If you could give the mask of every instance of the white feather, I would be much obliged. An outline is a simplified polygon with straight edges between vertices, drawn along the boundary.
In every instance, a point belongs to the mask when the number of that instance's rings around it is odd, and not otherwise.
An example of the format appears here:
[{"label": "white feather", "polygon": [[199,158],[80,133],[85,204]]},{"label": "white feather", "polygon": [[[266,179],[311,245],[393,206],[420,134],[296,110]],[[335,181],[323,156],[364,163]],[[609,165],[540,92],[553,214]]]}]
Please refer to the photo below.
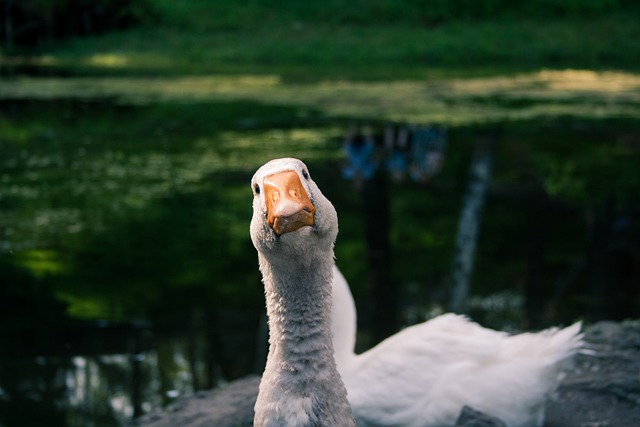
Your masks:
[{"label": "white feather", "polygon": [[388,338],[367,352],[358,355],[354,353],[356,322],[355,306],[346,280],[335,268],[333,285],[334,307],[333,330],[335,355],[339,371],[347,388],[349,400],[359,426],[437,427],[454,425],[463,406],[467,405],[501,419],[510,427],[527,427],[540,426],[544,419],[544,404],[556,389],[565,363],[582,345],[581,325],[577,323],[565,329],[552,328],[538,333],[527,333],[511,336],[505,333],[484,328],[461,315],[445,314],[423,323],[409,327]]}]

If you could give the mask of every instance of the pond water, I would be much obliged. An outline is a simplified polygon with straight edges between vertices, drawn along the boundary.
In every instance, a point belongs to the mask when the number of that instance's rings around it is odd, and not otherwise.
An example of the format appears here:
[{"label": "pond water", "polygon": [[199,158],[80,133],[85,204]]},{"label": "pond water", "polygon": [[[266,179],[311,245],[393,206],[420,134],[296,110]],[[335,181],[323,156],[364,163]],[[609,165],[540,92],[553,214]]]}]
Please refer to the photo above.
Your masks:
[{"label": "pond water", "polygon": [[[250,176],[267,159],[291,155],[303,159],[340,214],[340,233],[336,246],[337,262],[352,287],[359,311],[358,347],[363,350],[376,342],[376,303],[371,281],[371,198],[388,213],[389,223],[375,231],[389,240],[387,264],[398,307],[396,327],[419,322],[446,309],[458,220],[469,184],[470,167],[478,146],[491,146],[494,161],[481,219],[471,282],[470,314],[485,325],[509,329],[535,328],[582,319],[639,317],[640,309],[640,79],[640,75],[567,70],[471,79],[388,82],[285,82],[277,76],[215,76],[172,78],[11,78],[0,83],[0,426],[115,426],[197,390],[214,387],[247,374],[261,372],[267,349],[261,282],[248,232],[251,209]],[[436,129],[445,138],[436,173],[418,178],[388,150],[376,151],[397,168],[384,174],[372,193],[342,175],[348,160],[342,141],[354,125],[381,138],[388,123],[404,129]]]}]

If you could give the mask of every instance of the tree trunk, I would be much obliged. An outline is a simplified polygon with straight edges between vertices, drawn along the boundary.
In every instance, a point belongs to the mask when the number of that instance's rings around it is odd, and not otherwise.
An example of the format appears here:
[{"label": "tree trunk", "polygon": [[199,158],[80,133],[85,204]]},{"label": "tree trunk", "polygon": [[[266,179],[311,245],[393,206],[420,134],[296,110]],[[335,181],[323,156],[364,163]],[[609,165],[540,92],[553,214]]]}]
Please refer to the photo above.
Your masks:
[{"label": "tree trunk", "polygon": [[541,204],[531,207],[529,219],[529,229],[527,234],[526,255],[527,260],[526,275],[524,286],[525,305],[526,329],[538,329],[543,325],[544,299],[545,290],[544,263],[544,258],[546,250],[547,225],[547,218],[545,218],[548,207],[543,201]]},{"label": "tree trunk", "polygon": [[592,226],[587,275],[589,283],[590,303],[588,314],[589,320],[593,321],[614,318],[615,308],[611,303],[612,297],[615,293],[610,284],[607,276],[607,253],[612,233],[611,225],[613,221],[614,211],[613,200],[611,195],[600,209],[596,209],[593,215],[594,219]]},{"label": "tree trunk", "polygon": [[485,199],[486,190],[490,179],[492,164],[492,143],[481,143],[477,146],[472,165],[468,188],[463,201],[462,211],[460,216],[455,244],[452,271],[452,289],[450,301],[450,310],[459,313],[466,313],[468,309],[469,282],[473,267],[474,255],[476,245],[481,214]]},{"label": "tree trunk", "polygon": [[365,226],[365,231],[368,250],[368,260],[373,301],[373,339],[378,342],[391,335],[397,331],[398,305],[398,289],[391,280],[391,253],[389,240],[390,220],[390,213],[389,184],[387,174],[383,171],[378,171],[371,180],[366,180],[363,187]]},{"label": "tree trunk", "polygon": [[131,374],[131,404],[133,408],[133,418],[137,418],[143,415],[142,402],[143,404],[143,398],[142,359],[141,352],[142,354],[142,330],[136,327],[133,327],[131,333],[131,348],[130,352]]},{"label": "tree trunk", "polygon": [[13,0],[5,0],[4,3],[4,46],[6,52],[11,52],[13,46],[14,34],[13,27],[12,12]]}]

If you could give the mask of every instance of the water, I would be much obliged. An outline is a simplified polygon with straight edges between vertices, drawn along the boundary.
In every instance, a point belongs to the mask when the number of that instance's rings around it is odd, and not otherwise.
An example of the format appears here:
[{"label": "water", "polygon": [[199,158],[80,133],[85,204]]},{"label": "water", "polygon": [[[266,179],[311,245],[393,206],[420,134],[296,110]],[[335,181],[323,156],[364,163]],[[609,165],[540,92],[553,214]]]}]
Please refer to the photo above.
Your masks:
[{"label": "water", "polygon": [[[0,359],[5,373],[2,377],[2,398],[4,402],[3,422],[10,425],[111,426],[124,425],[134,416],[169,403],[176,398],[193,393],[197,384],[196,377],[201,374],[193,369],[189,356],[189,340],[179,336],[156,336],[152,338],[162,341],[161,347],[150,347],[148,342],[143,345],[141,341],[149,341],[149,331],[133,327],[112,327],[106,324],[87,328],[81,332],[93,341],[93,345],[67,342],[63,351],[59,355],[47,354],[17,358],[5,357]],[[106,336],[126,344],[113,347],[95,343],[95,336]]]},{"label": "water", "polygon": [[390,258],[391,284],[399,295],[398,326],[419,322],[446,309],[454,238],[475,144],[488,134],[496,134],[494,167],[481,222],[471,282],[471,316],[491,327],[518,329],[585,319],[639,317],[640,199],[640,139],[638,77],[629,73],[543,72],[523,75],[419,82],[324,82],[288,84],[275,76],[93,79],[15,78],[0,83],[0,426],[121,426],[135,416],[166,405],[178,398],[261,370],[265,355],[264,303],[255,253],[247,233],[251,209],[250,177],[258,166],[273,157],[294,156],[307,161],[312,175],[337,208],[341,229],[336,246],[337,263],[350,282],[358,307],[361,349],[373,344],[374,307],[367,260],[365,194],[342,177],[342,140],[351,123],[368,123],[375,130],[388,121],[446,126],[448,140],[440,173],[426,185],[405,174],[388,181],[389,228]]}]

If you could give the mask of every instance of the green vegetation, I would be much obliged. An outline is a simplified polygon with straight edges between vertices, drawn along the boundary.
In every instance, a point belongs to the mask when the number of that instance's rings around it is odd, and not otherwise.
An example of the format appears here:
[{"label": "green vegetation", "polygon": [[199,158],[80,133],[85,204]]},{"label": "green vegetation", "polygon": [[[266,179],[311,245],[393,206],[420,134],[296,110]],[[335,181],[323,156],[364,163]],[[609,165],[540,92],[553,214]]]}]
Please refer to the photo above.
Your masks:
[{"label": "green vegetation", "polygon": [[138,27],[125,31],[117,30],[101,35],[72,39],[39,47],[36,54],[5,56],[4,65],[35,66],[67,73],[125,73],[164,74],[187,73],[275,73],[297,79],[333,78],[352,79],[423,78],[426,73],[463,73],[494,72],[509,69],[533,69],[541,67],[612,68],[637,69],[640,9],[635,2],[607,0],[507,2],[502,0],[470,1],[346,1],[312,2],[258,1],[242,2],[202,0],[148,0],[136,12]]},{"label": "green vegetation", "polygon": [[[537,71],[504,76],[508,69],[546,66],[635,67],[639,47],[636,2],[601,0],[563,2],[533,1],[522,5],[505,1],[333,1],[318,3],[148,0],[123,11],[135,17],[136,27],[79,38],[46,43],[22,56],[4,55],[3,61],[17,72],[32,64],[39,73],[66,74],[61,77],[19,77],[0,80],[0,94],[2,241],[11,275],[25,273],[36,283],[50,283],[42,297],[65,302],[71,317],[122,320],[140,316],[162,321],[163,313],[170,315],[174,299],[185,298],[180,306],[232,306],[249,301],[256,311],[261,307],[260,293],[248,284],[257,281],[246,230],[247,214],[244,187],[252,171],[268,158],[292,154],[318,164],[320,170],[339,167],[341,134],[347,123],[396,121],[451,126],[452,147],[442,180],[455,190],[436,200],[430,226],[409,231],[394,227],[395,251],[424,249],[436,251],[430,268],[415,270],[398,258],[401,285],[446,275],[452,234],[475,133],[487,127],[507,128],[518,137],[499,148],[502,156],[512,152],[526,158],[524,170],[534,170],[530,185],[585,212],[613,197],[627,207],[637,184],[634,166],[640,80],[633,72]],[[335,175],[329,188],[344,205],[342,244],[337,250],[344,259],[359,259],[365,250],[354,196]],[[562,126],[616,127],[611,136],[603,132],[581,151],[567,142],[593,136],[572,130],[562,135]],[[423,214],[411,206],[423,189],[397,187],[395,217],[407,209],[418,219]],[[518,262],[496,274],[498,287],[523,273]],[[502,159],[501,180],[511,182],[526,173]],[[78,1],[47,2],[54,15],[78,10]],[[545,145],[527,126],[544,127],[552,145]],[[348,277],[363,277],[363,268],[345,266]],[[352,284],[362,292],[367,282],[361,278]],[[529,140],[525,154],[516,146]],[[499,215],[519,217],[508,209]],[[617,137],[631,143],[617,145]]]},{"label": "green vegetation", "polygon": [[[5,269],[5,292],[24,285],[11,277],[19,271],[46,286],[48,297],[66,302],[68,314],[76,318],[124,320],[139,316],[159,322],[178,321],[193,307],[216,309],[233,307],[261,311],[262,302],[254,251],[248,239],[249,195],[246,185],[254,169],[270,158],[292,154],[308,161],[341,214],[341,233],[337,248],[338,259],[358,294],[366,295],[365,263],[355,263],[365,252],[359,195],[335,173],[341,163],[340,140],[347,121],[368,119],[366,114],[349,116],[331,115],[295,104],[236,101],[119,103],[107,93],[104,98],[81,100],[40,100],[8,101],[2,104],[4,143],[0,152],[3,184],[0,191],[3,251],[17,270]],[[505,121],[475,124],[478,118],[451,125],[445,168],[432,190],[410,183],[394,185],[392,199],[395,276],[403,288],[414,282],[445,289],[459,206],[476,135],[489,125],[504,128],[493,187],[527,189],[521,197],[541,193],[582,213],[600,207],[612,196],[623,210],[633,205],[640,182],[636,172],[638,127],[634,117],[597,119],[587,114],[581,119],[580,99],[574,104],[565,102],[566,112],[573,112],[573,118],[562,119],[548,115],[535,116],[525,121],[514,118],[527,116],[525,102]],[[476,288],[483,293],[500,290],[524,274],[517,229],[527,228],[527,215],[499,198],[487,208],[492,211],[479,255]],[[582,253],[583,237],[568,245],[562,244],[566,234],[554,230],[557,264],[560,271]],[[473,109],[478,100],[460,95],[452,111]],[[576,237],[587,233],[585,222],[571,222]],[[553,100],[540,98],[529,106],[534,111]],[[415,264],[413,254],[422,254],[426,261]],[[499,117],[504,107],[494,110],[484,107]],[[501,227],[515,228],[506,234]]]},{"label": "green vegetation", "polygon": [[[43,413],[58,425],[119,425],[115,422],[98,423],[82,409],[75,424],[61,410],[69,386],[61,372],[74,372],[70,356],[95,353],[94,366],[110,371],[99,355],[145,353],[149,370],[158,368],[162,394],[148,380],[145,404],[167,403],[170,390],[191,390],[243,375],[259,367],[258,325],[265,303],[248,230],[251,196],[247,184],[254,170],[268,159],[283,156],[301,157],[338,210],[341,227],[335,255],[358,300],[362,349],[373,343],[366,336],[372,321],[362,193],[341,177],[343,135],[350,124],[369,124],[379,133],[388,122],[446,126],[448,138],[442,172],[426,186],[408,180],[390,183],[392,278],[400,293],[403,323],[415,322],[442,309],[448,288],[454,235],[475,147],[485,134],[495,134],[493,174],[481,227],[472,285],[472,317],[488,325],[522,327],[592,318],[639,315],[637,294],[640,190],[640,78],[637,59],[640,55],[640,3],[628,0],[535,0],[524,2],[501,0],[329,0],[324,2],[193,0],[16,0],[7,3],[44,26],[32,43],[18,38],[18,20],[12,44],[2,41],[0,97],[0,359],[19,367],[0,372],[0,387],[13,401],[0,396],[0,424],[25,426],[24,414]],[[116,419],[111,397],[122,394],[125,360],[87,397]],[[131,326],[109,340],[101,338],[113,324]],[[153,343],[136,342],[149,323],[153,326]],[[50,355],[62,361],[39,366],[35,355]],[[43,383],[56,392],[37,400]],[[90,32],[80,18],[89,7]],[[97,5],[112,15],[97,19]]]}]

